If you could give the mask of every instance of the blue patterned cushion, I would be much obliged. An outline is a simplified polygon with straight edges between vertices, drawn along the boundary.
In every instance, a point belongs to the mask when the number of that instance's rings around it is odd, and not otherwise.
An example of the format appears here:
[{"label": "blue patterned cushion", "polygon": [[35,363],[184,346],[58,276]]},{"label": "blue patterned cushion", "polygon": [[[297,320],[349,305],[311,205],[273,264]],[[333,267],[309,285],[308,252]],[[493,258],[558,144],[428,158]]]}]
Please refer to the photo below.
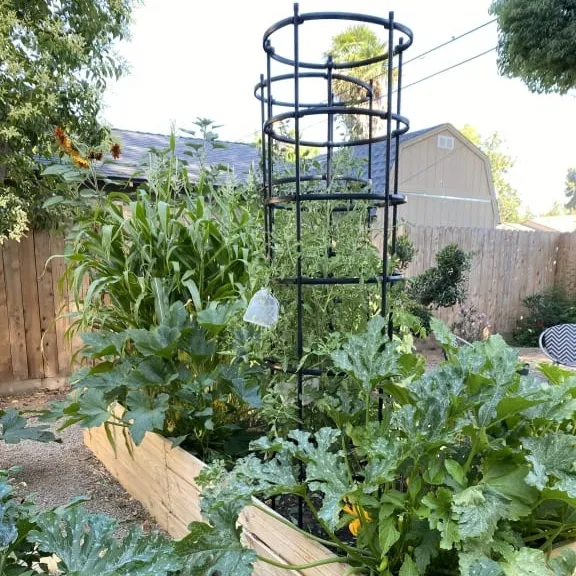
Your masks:
[{"label": "blue patterned cushion", "polygon": [[549,328],[542,333],[541,341],[543,350],[555,361],[560,364],[568,366],[576,366],[576,324],[563,324]]}]

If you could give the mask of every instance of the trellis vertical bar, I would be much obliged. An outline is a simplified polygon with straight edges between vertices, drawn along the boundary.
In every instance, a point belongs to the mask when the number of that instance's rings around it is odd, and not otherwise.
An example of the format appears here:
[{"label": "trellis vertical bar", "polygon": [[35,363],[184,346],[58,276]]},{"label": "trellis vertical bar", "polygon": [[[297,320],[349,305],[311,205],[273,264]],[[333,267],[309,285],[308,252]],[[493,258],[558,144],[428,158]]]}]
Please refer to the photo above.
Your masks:
[{"label": "trellis vertical bar", "polygon": [[[300,78],[299,63],[299,4],[294,3],[294,20],[293,24],[294,32],[294,110],[295,140],[294,148],[295,162],[295,194],[297,261],[296,279],[297,283],[297,358],[300,365],[303,355],[303,298],[302,275],[302,249],[301,245],[302,235],[302,221],[300,166],[300,105],[299,82]],[[299,429],[303,428],[303,373],[299,367],[297,374],[297,397]],[[303,528],[303,500],[299,497],[298,506],[298,527]],[[303,465],[301,464],[300,476],[303,476]]]},{"label": "trellis vertical bar", "polygon": [[[395,141],[394,176],[393,194],[397,197],[399,190],[399,186],[400,132],[400,123],[396,119]],[[396,106],[396,114],[399,116],[401,109],[402,66],[403,60],[403,38],[400,38],[399,45],[397,71]],[[392,229],[391,256],[394,257],[396,253],[397,243],[398,217],[398,205],[394,203],[393,208]],[[388,330],[389,338],[392,338],[393,327],[392,322],[392,314],[390,314]]]},{"label": "trellis vertical bar", "polygon": [[[332,146],[333,138],[333,114],[328,114],[327,139],[326,177],[326,187],[329,189],[332,177],[332,160],[333,144]],[[327,103],[330,108],[333,104],[333,61],[332,56],[328,56],[327,63]]]},{"label": "trellis vertical bar", "polygon": [[260,91],[261,113],[261,156],[262,184],[263,188],[262,190],[264,206],[264,228],[265,254],[268,259],[270,258],[270,233],[268,221],[269,214],[269,210],[266,204],[266,200],[268,199],[268,191],[266,179],[269,172],[266,165],[266,135],[264,131],[264,127],[266,120],[265,108],[264,75],[260,74]]},{"label": "trellis vertical bar", "polygon": [[[272,196],[274,166],[273,161],[273,143],[271,135],[265,133],[267,140],[267,166],[268,170],[267,187],[267,199]],[[267,122],[273,117],[273,108],[271,72],[271,55],[269,50],[267,50],[267,102]],[[272,238],[274,213],[272,206],[265,204],[265,212],[267,212],[267,221],[268,227],[267,236],[269,240],[268,253],[268,257],[272,259],[273,249],[273,236]],[[267,47],[270,48],[270,41],[267,41]]]}]

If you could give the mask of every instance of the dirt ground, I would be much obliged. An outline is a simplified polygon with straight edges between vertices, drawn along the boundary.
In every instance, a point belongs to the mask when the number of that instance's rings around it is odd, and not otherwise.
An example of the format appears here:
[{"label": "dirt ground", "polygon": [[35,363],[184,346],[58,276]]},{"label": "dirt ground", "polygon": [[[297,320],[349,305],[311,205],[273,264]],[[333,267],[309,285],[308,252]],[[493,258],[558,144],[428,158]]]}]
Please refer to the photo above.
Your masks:
[{"label": "dirt ground", "polygon": [[[118,532],[121,536],[130,525],[139,524],[146,530],[157,528],[142,506],[128,495],[121,486],[106,470],[83,444],[82,431],[78,426],[72,426],[61,432],[53,430],[62,443],[42,443],[27,441],[12,445],[0,443],[0,469],[5,469],[15,466],[21,467],[21,471],[14,475],[22,494],[34,493],[36,502],[40,508],[47,508],[64,504],[77,496],[86,496],[91,499],[84,506],[92,512],[104,513],[116,519],[119,525]],[[0,408],[12,407],[22,410],[33,410],[45,408],[50,401],[62,399],[65,395],[65,391],[41,391],[28,396],[16,397],[0,397]]]}]

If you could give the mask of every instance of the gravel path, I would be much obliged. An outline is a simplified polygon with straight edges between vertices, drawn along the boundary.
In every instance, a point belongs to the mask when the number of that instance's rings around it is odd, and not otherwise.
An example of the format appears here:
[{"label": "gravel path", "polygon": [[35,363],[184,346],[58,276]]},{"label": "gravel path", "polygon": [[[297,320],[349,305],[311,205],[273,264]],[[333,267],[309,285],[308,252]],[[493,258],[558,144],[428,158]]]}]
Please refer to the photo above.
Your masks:
[{"label": "gravel path", "polygon": [[[19,466],[23,469],[14,478],[21,483],[22,493],[34,493],[36,502],[42,509],[64,504],[76,496],[87,496],[91,499],[83,505],[92,512],[105,513],[119,521],[119,535],[125,533],[128,526],[135,524],[142,525],[145,530],[157,528],[140,503],[132,499],[83,444],[82,431],[76,424],[61,432],[55,432],[56,436],[61,439],[62,443],[41,443],[25,441],[12,445],[0,443],[0,469],[6,469],[13,466]],[[24,410],[43,409],[49,401],[61,399],[66,393],[59,391],[45,391],[22,397],[0,397],[0,407],[12,407]]]}]

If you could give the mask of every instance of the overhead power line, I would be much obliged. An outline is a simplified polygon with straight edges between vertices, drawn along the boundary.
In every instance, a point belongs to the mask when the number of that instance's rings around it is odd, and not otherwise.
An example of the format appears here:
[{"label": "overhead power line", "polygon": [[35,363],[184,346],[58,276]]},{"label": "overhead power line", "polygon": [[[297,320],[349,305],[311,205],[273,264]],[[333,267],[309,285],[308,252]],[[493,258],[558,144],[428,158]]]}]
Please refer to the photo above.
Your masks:
[{"label": "overhead power line", "polygon": [[466,32],[432,48],[404,62],[404,65],[417,60],[424,57],[431,53],[471,34],[497,21],[493,19],[489,21]]},{"label": "overhead power line", "polygon": [[446,68],[436,72],[430,75],[413,82],[406,85],[402,86],[402,91],[408,88],[447,72],[475,60],[496,50],[497,46],[492,48],[458,63]]}]

